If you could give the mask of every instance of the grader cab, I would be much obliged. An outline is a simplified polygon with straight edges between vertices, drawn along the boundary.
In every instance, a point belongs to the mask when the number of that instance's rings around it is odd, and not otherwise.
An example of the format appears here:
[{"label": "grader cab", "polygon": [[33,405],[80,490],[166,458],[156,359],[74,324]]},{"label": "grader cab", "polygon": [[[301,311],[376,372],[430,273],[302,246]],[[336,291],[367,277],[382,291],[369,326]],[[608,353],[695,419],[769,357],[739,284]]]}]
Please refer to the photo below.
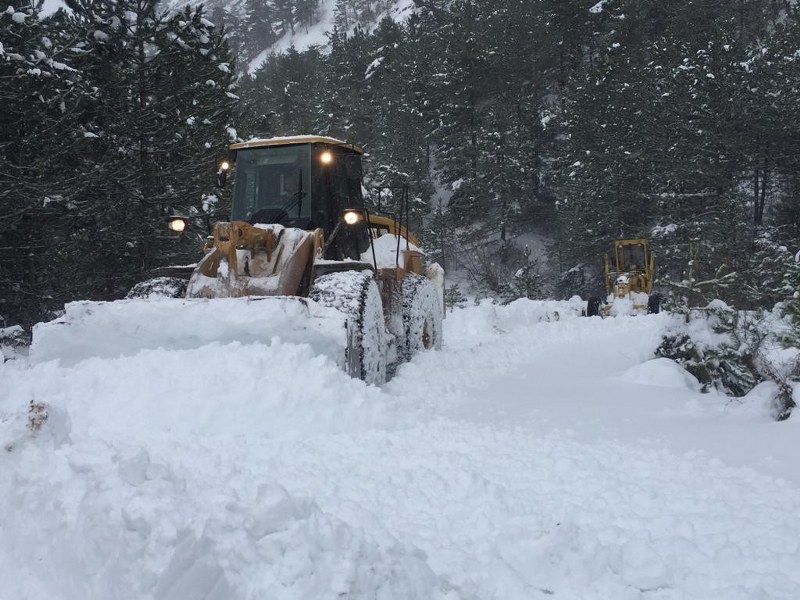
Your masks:
[{"label": "grader cab", "polygon": [[655,257],[650,250],[648,240],[637,238],[635,239],[620,239],[612,242],[611,253],[603,256],[603,264],[605,291],[605,297],[593,297],[588,300],[586,312],[587,316],[629,314],[656,313],[660,312],[660,297],[652,291],[655,272]]}]

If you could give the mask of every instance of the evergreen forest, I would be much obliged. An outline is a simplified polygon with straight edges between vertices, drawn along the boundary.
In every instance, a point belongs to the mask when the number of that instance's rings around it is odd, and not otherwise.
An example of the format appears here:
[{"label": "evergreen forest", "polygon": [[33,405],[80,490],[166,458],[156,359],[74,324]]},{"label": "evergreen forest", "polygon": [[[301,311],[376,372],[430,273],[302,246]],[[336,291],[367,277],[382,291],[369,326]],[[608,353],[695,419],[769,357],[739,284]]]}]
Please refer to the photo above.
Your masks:
[{"label": "evergreen forest", "polygon": [[[337,0],[335,24],[324,45],[269,54],[263,50],[286,33],[310,28],[321,5],[317,0],[247,0],[229,5],[176,7],[153,0],[66,0],[67,8],[45,17],[31,0],[10,0],[0,19],[0,326],[38,322],[72,299],[116,299],[163,266],[196,262],[200,250],[195,237],[171,235],[165,224],[168,214],[191,215],[200,230],[226,215],[229,191],[215,188],[216,167],[231,141],[288,134],[326,134],[363,146],[369,155],[364,184],[368,192],[402,184],[410,185],[413,221],[428,254],[468,281],[474,292],[499,299],[588,296],[600,291],[600,257],[614,238],[647,237],[657,255],[659,288],[696,306],[718,297],[739,308],[765,308],[800,295],[800,110],[800,8],[785,0],[417,0],[405,20],[377,19],[389,3],[378,0]],[[368,201],[391,211],[393,198],[375,194]]]}]

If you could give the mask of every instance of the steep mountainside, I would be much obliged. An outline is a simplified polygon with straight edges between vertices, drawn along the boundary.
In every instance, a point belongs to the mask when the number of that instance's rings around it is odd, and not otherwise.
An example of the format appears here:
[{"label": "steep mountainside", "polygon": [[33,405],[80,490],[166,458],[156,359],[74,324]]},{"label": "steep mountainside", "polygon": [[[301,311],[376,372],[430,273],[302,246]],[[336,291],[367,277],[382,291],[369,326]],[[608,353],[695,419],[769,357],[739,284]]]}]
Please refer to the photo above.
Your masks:
[{"label": "steep mountainside", "polygon": [[[227,27],[240,70],[255,72],[272,52],[281,53],[293,47],[300,52],[314,46],[326,47],[328,43],[328,34],[335,30],[349,32],[358,27],[369,31],[383,19],[387,17],[397,21],[406,19],[414,10],[414,0],[213,0],[205,4],[213,20]],[[171,3],[176,7],[184,5],[185,1]]]}]

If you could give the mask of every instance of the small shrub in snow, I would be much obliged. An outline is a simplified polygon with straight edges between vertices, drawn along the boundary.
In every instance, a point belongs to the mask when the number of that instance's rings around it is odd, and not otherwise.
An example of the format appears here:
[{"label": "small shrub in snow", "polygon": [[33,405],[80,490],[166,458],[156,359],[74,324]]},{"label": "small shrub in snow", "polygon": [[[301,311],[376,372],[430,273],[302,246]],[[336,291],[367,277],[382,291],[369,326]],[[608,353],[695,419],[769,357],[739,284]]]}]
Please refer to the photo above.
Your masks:
[{"label": "small shrub in snow", "polygon": [[478,244],[465,250],[462,256],[466,272],[479,292],[484,292],[491,296],[498,296],[507,303],[521,297],[536,298],[544,297],[544,281],[539,272],[539,268],[535,260],[530,258],[531,250],[527,245],[522,249],[512,242],[504,241],[497,241]]},{"label": "small shrub in snow", "polygon": [[[656,356],[669,358],[677,361],[701,382],[705,392],[715,389],[728,395],[743,396],[760,381],[753,369],[753,353],[760,344],[757,333],[752,327],[753,319],[744,319],[740,322],[739,313],[720,303],[708,307],[705,316],[696,310],[689,317],[688,327],[665,335],[660,346],[656,351]],[[697,325],[697,319],[703,319],[708,330]]]},{"label": "small shrub in snow", "polygon": [[771,312],[759,311],[737,311],[720,301],[714,301],[705,308],[686,311],[684,322],[665,335],[655,355],[675,360],[700,381],[703,391],[716,390],[727,395],[738,397],[746,396],[759,382],[771,380],[777,384],[777,392],[773,402],[773,416],[779,420],[787,419],[794,405],[792,400],[793,378],[797,377],[797,352],[786,352],[779,341],[787,328],[787,321],[778,309]]},{"label": "small shrub in snow", "polygon": [[727,265],[721,265],[713,272],[704,277],[698,275],[679,280],[675,280],[667,276],[659,280],[660,285],[669,290],[671,296],[676,298],[676,306],[704,306],[717,299],[724,298],[731,301],[737,300],[732,298],[733,290],[739,290],[739,274],[734,271],[728,271]]},{"label": "small shrub in snow", "polygon": [[780,340],[787,350],[794,351],[794,355],[787,367],[783,382],[784,384],[779,393],[783,403],[779,408],[781,412],[787,418],[795,404],[793,397],[793,387],[800,387],[800,251],[786,270],[782,283],[781,292],[787,300],[778,304],[777,308],[781,313],[786,324],[786,329],[780,336]]},{"label": "small shrub in snow", "polygon": [[0,362],[14,358],[19,355],[25,353],[30,341],[28,333],[21,326],[13,326],[11,327],[0,328]]},{"label": "small shrub in snow", "polygon": [[507,304],[519,298],[537,299],[541,299],[545,297],[544,288],[545,282],[539,270],[537,262],[534,260],[519,268],[510,280],[500,286],[499,292],[504,304]]},{"label": "small shrub in snow", "polygon": [[444,294],[444,302],[446,307],[452,309],[456,307],[460,308],[466,306],[467,298],[461,291],[458,284],[455,284],[445,289]]},{"label": "small shrub in snow", "polygon": [[800,252],[798,252],[796,259],[790,264],[785,273],[782,281],[781,292],[783,296],[786,300],[778,305],[785,316],[789,325],[787,332],[782,337],[782,341],[788,346],[797,348],[800,347],[800,259]]}]

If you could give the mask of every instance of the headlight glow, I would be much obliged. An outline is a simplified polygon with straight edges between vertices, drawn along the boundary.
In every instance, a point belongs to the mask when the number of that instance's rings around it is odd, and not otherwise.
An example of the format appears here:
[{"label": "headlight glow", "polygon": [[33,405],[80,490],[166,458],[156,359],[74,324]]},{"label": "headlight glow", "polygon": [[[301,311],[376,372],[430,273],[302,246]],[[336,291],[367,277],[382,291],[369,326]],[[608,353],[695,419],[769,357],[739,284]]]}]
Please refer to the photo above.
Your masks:
[{"label": "headlight glow", "polygon": [[343,218],[346,224],[351,226],[357,224],[361,220],[363,216],[360,212],[351,210],[344,213]]},{"label": "headlight glow", "polygon": [[329,151],[326,150],[320,154],[320,162],[323,164],[327,165],[332,163],[333,159],[333,154]]},{"label": "headlight glow", "polygon": [[230,169],[230,163],[227,161],[223,161],[220,165],[220,169],[224,171],[226,171]]},{"label": "headlight glow", "polygon": [[181,218],[176,218],[169,221],[169,227],[171,230],[179,233],[184,231],[186,227],[186,221]]}]

